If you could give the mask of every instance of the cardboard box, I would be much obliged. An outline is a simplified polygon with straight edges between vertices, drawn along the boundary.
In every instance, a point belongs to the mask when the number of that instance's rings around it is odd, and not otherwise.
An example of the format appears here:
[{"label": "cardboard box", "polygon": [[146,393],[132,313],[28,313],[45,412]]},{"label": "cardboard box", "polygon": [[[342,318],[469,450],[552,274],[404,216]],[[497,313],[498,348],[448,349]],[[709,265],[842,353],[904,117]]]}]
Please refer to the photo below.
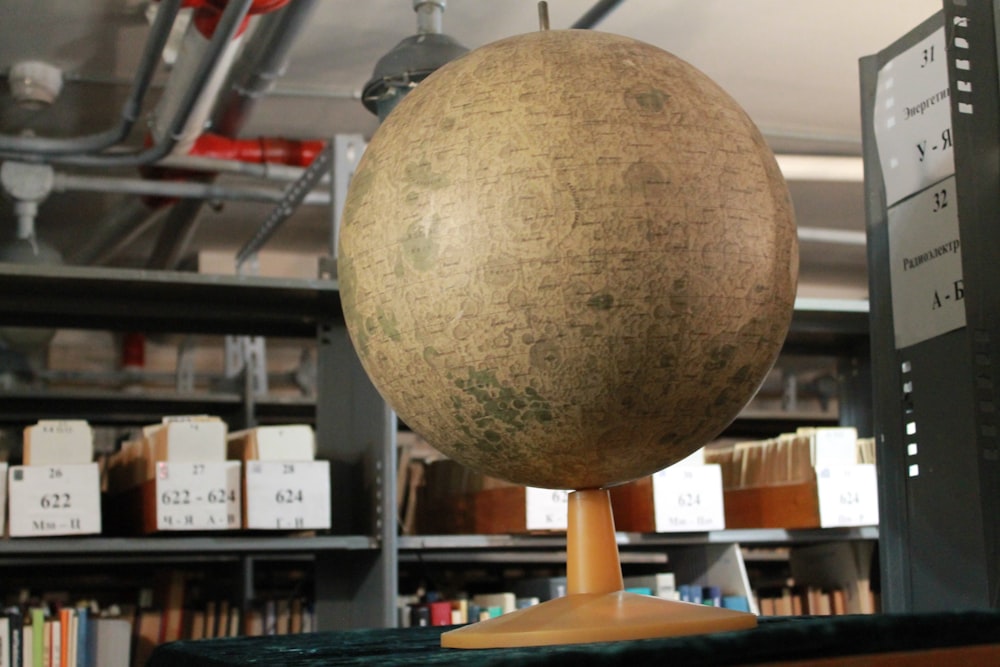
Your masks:
[{"label": "cardboard box", "polygon": [[160,532],[195,532],[236,530],[242,527],[241,517],[242,507],[241,463],[237,461],[218,461],[202,463],[178,462],[158,462],[154,478],[120,492],[105,495],[105,511],[110,529],[117,534],[150,534]]},{"label": "cardboard box", "polygon": [[417,525],[420,534],[513,534],[565,532],[567,516],[565,496],[566,492],[511,485],[485,489],[478,492],[433,498],[421,503]]}]

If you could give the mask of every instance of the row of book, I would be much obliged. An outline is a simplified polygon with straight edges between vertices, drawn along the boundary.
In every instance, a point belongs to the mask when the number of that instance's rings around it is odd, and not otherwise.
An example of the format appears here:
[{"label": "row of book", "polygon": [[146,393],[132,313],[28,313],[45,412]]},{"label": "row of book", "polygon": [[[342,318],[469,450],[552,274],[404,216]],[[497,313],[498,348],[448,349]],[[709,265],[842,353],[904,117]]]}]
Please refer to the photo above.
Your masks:
[{"label": "row of book", "polygon": [[779,589],[769,589],[759,590],[756,594],[761,616],[817,615],[822,616],[862,613],[867,614],[877,613],[879,606],[878,598],[871,590],[859,590],[853,587],[827,589],[814,586],[786,586]]},{"label": "row of book", "polygon": [[128,667],[130,658],[132,634],[132,625],[128,619],[103,615],[95,608],[82,604],[75,607],[52,608],[40,606],[6,608],[0,615],[0,666],[8,667]]},{"label": "row of book", "polygon": [[[461,625],[490,619],[566,595],[567,580],[565,576],[524,578],[514,583],[512,591],[474,594],[458,593],[450,596],[434,591],[419,591],[415,594],[398,597],[398,623],[400,627]],[[624,591],[666,599],[750,611],[749,601],[745,595],[725,594],[722,588],[714,585],[686,584],[677,585],[673,571],[623,577]]]},{"label": "row of book", "polygon": [[226,637],[306,633],[315,631],[315,612],[303,597],[267,599],[254,604],[245,612],[236,604],[225,599],[204,601],[186,608],[158,607],[139,608],[131,603],[101,607],[91,600],[72,605],[34,602],[24,607],[12,606],[0,612],[0,667],[143,667],[156,647],[163,642]]}]

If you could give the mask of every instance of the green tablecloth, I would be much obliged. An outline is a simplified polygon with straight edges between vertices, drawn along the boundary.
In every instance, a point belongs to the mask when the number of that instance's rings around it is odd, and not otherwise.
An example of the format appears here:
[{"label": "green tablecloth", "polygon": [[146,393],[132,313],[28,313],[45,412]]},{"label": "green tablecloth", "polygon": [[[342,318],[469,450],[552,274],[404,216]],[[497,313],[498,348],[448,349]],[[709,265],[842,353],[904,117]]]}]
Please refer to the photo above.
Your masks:
[{"label": "green tablecloth", "polygon": [[695,666],[748,664],[787,660],[1000,643],[1000,611],[969,611],[925,614],[788,618],[761,618],[758,629],[684,637],[534,648],[473,650],[441,649],[438,636],[447,628],[374,629],[294,635],[173,642],[156,648],[147,667],[216,667],[242,665],[305,667],[363,665],[407,665],[548,666],[552,665],[593,666],[620,665],[635,667],[646,665]]}]

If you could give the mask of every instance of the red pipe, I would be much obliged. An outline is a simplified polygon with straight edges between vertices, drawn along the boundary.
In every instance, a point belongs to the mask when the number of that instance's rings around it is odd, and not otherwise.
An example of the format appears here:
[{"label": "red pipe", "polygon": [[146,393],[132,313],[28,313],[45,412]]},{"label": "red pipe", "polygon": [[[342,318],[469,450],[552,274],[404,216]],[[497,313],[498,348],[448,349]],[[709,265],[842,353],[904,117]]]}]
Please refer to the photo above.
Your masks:
[{"label": "red pipe", "polygon": [[324,148],[326,142],[319,140],[295,140],[280,138],[261,137],[252,139],[231,139],[220,135],[205,133],[198,137],[189,154],[211,158],[235,160],[252,163],[273,163],[306,168]]}]

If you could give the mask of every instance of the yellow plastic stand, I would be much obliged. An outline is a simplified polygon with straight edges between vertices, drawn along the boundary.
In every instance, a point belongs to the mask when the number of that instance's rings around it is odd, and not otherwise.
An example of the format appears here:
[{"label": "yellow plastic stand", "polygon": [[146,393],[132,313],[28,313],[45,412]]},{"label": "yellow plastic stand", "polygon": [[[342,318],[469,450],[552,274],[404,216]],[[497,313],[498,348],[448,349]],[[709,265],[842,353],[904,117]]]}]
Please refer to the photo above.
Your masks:
[{"label": "yellow plastic stand", "polygon": [[569,496],[567,543],[567,595],[530,607],[444,633],[441,637],[441,647],[469,649],[552,645],[664,637],[753,628],[757,623],[755,615],[726,609],[624,592],[609,492],[603,488],[572,492]]}]

